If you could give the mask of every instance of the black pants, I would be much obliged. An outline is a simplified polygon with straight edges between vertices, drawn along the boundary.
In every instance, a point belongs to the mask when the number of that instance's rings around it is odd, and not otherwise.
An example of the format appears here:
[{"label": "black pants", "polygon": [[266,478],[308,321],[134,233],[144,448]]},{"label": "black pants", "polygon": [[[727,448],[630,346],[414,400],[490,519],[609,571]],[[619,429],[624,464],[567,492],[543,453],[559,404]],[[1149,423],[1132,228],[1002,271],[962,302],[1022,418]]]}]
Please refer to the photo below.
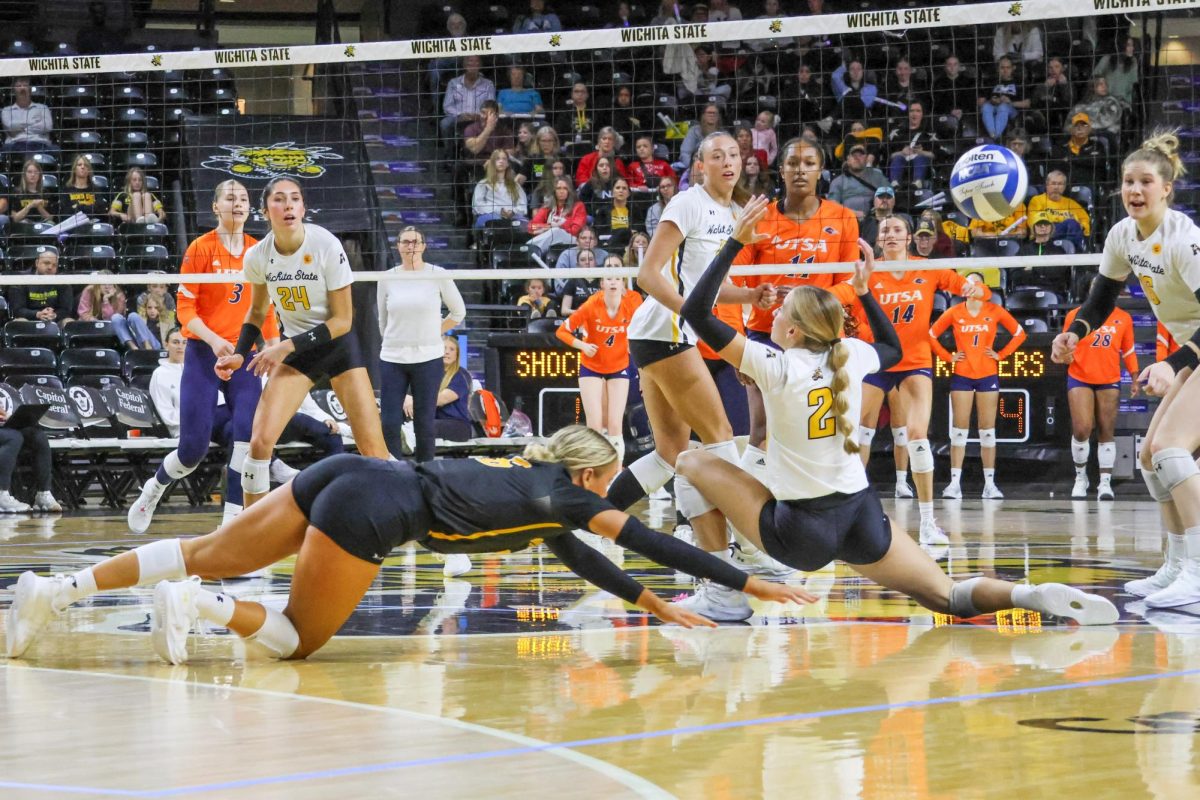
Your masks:
[{"label": "black pants", "polygon": [[46,434],[38,428],[29,427],[22,429],[0,428],[0,491],[9,491],[11,487],[12,477],[21,455],[31,464],[37,491],[49,491],[51,487],[51,452]]},{"label": "black pants", "polygon": [[442,359],[438,358],[424,362],[409,364],[380,361],[381,409],[381,419],[385,439],[389,452],[398,457],[403,451],[401,428],[404,422],[403,404],[407,393],[413,396],[413,418],[416,442],[415,457],[417,462],[433,461],[435,453],[435,417],[437,406],[437,397],[444,370]]},{"label": "black pants", "polygon": [[284,429],[279,439],[280,442],[303,442],[311,445],[321,452],[321,458],[341,453],[345,450],[341,436],[331,431],[325,423],[315,418],[302,413],[296,413]]}]

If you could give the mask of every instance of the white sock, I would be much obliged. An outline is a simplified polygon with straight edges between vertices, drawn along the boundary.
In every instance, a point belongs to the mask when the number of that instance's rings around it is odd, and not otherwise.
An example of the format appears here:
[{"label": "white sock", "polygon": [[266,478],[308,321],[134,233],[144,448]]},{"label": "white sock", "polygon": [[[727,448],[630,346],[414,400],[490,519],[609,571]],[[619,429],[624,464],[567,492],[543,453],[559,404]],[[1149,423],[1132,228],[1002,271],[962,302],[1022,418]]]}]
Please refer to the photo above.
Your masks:
[{"label": "white sock", "polygon": [[931,501],[927,502],[921,501],[918,504],[922,523],[934,521],[934,503]]},{"label": "white sock", "polygon": [[1200,562],[1200,526],[1187,528],[1184,534],[1185,543],[1186,559],[1193,562]]},{"label": "white sock", "polygon": [[200,588],[197,593],[197,608],[200,617],[219,626],[227,627],[236,609],[236,601],[230,596],[205,590]]},{"label": "white sock", "polygon": [[221,525],[227,524],[239,515],[243,509],[242,505],[229,502],[225,502],[223,512]]},{"label": "white sock", "polygon": [[898,485],[902,485],[907,483],[907,478],[908,470],[896,470],[896,481]]},{"label": "white sock", "polygon": [[67,578],[61,585],[53,601],[54,606],[56,610],[62,610],[68,606],[92,595],[98,592],[92,566],[88,567]]},{"label": "white sock", "polygon": [[1087,464],[1074,464],[1077,478],[1086,477]]},{"label": "white sock", "polygon": [[950,472],[951,476],[951,483],[956,484],[960,482],[962,472],[962,468],[951,468]]},{"label": "white sock", "polygon": [[1111,481],[1111,473],[1100,473],[1099,480],[1100,484],[1103,485],[1109,484]]},{"label": "white sock", "polygon": [[173,480],[178,480],[189,475],[194,471],[196,467],[187,467],[183,465],[178,456],[178,451],[171,451],[164,459],[162,463],[163,471]]},{"label": "white sock", "polygon": [[1186,557],[1187,553],[1186,542],[1186,538],[1184,534],[1167,533],[1167,542],[1166,559],[1168,562],[1175,561],[1180,561]]},{"label": "white sock", "polygon": [[1035,586],[1023,584],[1015,584],[1012,590],[1011,597],[1011,602],[1014,607],[1027,609],[1045,613],[1044,607],[1038,599],[1035,590]]},{"label": "white sock", "polygon": [[982,470],[985,479],[985,483],[991,485],[994,481],[995,469],[990,469],[986,468]]}]

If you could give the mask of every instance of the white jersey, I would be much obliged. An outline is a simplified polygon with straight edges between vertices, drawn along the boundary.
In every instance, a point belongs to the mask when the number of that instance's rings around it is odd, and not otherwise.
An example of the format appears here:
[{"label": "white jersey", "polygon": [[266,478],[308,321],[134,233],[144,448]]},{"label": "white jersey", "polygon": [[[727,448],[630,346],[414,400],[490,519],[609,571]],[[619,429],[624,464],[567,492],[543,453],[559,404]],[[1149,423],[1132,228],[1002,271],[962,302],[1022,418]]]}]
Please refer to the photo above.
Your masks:
[{"label": "white jersey", "polygon": [[[762,343],[746,340],[740,370],[754,380],[763,395],[767,418],[768,443],[765,447],[769,490],[777,500],[811,499],[835,493],[852,494],[868,487],[866,471],[859,456],[846,452],[833,410],[833,393],[830,387],[834,376],[827,353],[815,353],[803,348],[791,348],[782,352]],[[879,357],[872,346],[857,339],[844,338],[843,342],[851,351],[845,368],[850,378],[846,416],[852,422],[856,438],[861,407],[861,385],[863,377],[880,369]]]},{"label": "white jersey", "polygon": [[[733,204],[727,207],[719,204],[700,186],[694,186],[672,198],[663,213],[660,222],[673,222],[682,233],[684,238],[679,250],[663,267],[662,273],[686,299],[705,270],[732,234],[740,206]],[[682,325],[680,318],[652,297],[648,297],[632,317],[628,330],[629,339],[671,342],[697,342],[697,337]]]},{"label": "white jersey", "polygon": [[1168,330],[1176,342],[1182,343],[1190,339],[1200,325],[1200,306],[1195,293],[1200,287],[1200,231],[1187,215],[1169,208],[1161,224],[1149,238],[1140,241],[1135,221],[1128,217],[1114,225],[1106,238],[1100,270],[1101,275],[1123,282],[1132,269],[1141,284],[1157,318]]},{"label": "white jersey", "polygon": [[330,315],[328,293],[351,285],[353,278],[346,254],[340,241],[331,233],[318,225],[304,224],[305,239],[292,255],[285,256],[276,251],[273,232],[246,251],[243,261],[243,269],[247,282],[267,285],[269,294],[284,332],[290,337],[306,332],[327,321]]}]

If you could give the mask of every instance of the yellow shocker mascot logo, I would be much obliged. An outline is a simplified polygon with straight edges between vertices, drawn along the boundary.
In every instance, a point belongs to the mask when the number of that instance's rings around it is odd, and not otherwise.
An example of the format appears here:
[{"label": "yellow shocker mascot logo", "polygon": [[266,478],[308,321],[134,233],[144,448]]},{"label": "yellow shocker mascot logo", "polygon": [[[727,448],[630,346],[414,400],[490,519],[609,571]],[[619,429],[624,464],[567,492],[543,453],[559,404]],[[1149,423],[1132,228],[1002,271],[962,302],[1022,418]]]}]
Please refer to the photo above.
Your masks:
[{"label": "yellow shocker mascot logo", "polygon": [[297,146],[295,142],[281,142],[266,146],[222,145],[229,155],[213,155],[203,162],[204,167],[226,172],[237,177],[269,179],[280,176],[300,178],[317,178],[324,174],[327,169],[317,162],[324,160],[342,160],[343,156],[332,152],[330,147],[315,146],[307,147]]}]

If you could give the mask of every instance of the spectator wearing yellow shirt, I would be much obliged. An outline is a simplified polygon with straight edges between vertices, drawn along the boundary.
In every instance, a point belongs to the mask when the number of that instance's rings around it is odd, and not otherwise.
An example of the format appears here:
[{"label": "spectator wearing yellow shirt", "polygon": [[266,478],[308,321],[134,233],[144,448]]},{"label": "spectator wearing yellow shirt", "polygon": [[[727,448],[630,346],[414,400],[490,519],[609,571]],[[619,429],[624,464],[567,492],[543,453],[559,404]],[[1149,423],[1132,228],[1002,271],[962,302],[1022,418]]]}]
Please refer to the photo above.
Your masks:
[{"label": "spectator wearing yellow shirt", "polygon": [[1028,212],[1025,204],[1021,203],[1015,209],[1011,215],[995,222],[987,222],[982,220],[974,219],[969,223],[969,232],[972,240],[987,238],[998,238],[1002,237],[1018,239],[1025,239],[1028,232],[1027,220]]},{"label": "spectator wearing yellow shirt", "polygon": [[1091,237],[1091,220],[1086,210],[1075,200],[1064,196],[1067,180],[1065,173],[1056,170],[1049,173],[1046,180],[1046,191],[1031,198],[1028,203],[1028,211],[1031,216],[1043,213],[1055,224],[1054,237],[1072,241],[1079,252],[1085,250],[1085,244]]}]

